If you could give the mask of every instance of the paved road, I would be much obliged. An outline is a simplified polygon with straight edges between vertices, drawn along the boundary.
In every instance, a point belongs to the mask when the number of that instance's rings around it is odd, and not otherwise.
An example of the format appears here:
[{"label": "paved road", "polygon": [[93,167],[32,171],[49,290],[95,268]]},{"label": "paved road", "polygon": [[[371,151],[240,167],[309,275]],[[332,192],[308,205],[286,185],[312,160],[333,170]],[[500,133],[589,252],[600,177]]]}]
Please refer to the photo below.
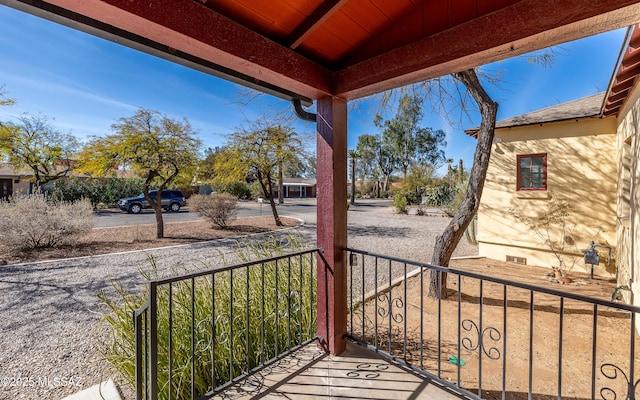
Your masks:
[{"label": "paved road", "polygon": [[[155,213],[151,210],[145,210],[140,214],[131,214],[115,209],[97,211],[94,215],[95,227],[109,227],[131,225],[155,224]],[[315,227],[317,219],[316,198],[311,199],[286,199],[284,204],[277,206],[279,215],[302,219],[305,224]],[[390,201],[385,199],[361,199],[349,208],[350,214],[361,214],[376,213],[391,214]],[[269,204],[252,201],[250,202],[238,202],[238,217],[265,216],[271,215],[271,210]],[[163,216],[165,223],[194,221],[204,219],[195,213],[190,211],[187,206],[177,213],[165,212]],[[436,209],[430,209],[426,211],[432,215],[441,215],[443,211]]]},{"label": "paved road", "polygon": [[[100,210],[94,214],[95,227],[109,227],[129,225],[155,224],[155,213],[151,210],[144,210],[139,214],[129,214],[118,209]],[[284,204],[278,206],[278,211],[281,216],[288,216],[302,219],[308,224],[315,224],[316,218],[316,199],[287,199]],[[271,215],[271,210],[268,203],[261,204],[256,202],[238,202],[238,217],[244,217],[266,215]],[[190,212],[189,208],[187,207],[176,213],[166,212],[163,215],[165,223],[194,221],[204,219],[194,212]]]}]

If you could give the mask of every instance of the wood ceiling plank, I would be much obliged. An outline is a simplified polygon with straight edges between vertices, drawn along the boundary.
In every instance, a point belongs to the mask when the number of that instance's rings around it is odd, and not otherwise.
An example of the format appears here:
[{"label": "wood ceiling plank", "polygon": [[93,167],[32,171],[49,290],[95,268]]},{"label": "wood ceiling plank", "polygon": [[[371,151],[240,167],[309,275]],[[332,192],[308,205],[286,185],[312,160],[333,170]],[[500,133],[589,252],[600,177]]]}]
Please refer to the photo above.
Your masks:
[{"label": "wood ceiling plank", "polygon": [[232,0],[221,2],[214,2],[208,1],[204,4],[209,8],[224,15],[237,22],[268,37],[277,37],[282,38],[289,34],[305,17],[297,8],[292,7],[288,1],[284,0],[271,0],[268,2],[251,2]]},{"label": "wood ceiling plank", "polygon": [[353,20],[349,18],[346,14],[341,11],[337,11],[324,25],[323,28],[332,33],[337,37],[338,37],[348,45],[349,51],[355,48],[360,44],[367,41],[371,37],[370,33],[358,24],[353,23]]},{"label": "wood ceiling plank", "polygon": [[284,42],[286,46],[295,49],[303,43],[305,39],[315,32],[320,26],[336,12],[348,1],[346,0],[325,0],[319,4],[313,11],[290,32]]},{"label": "wood ceiling plank", "polygon": [[327,60],[331,63],[337,62],[343,55],[348,53],[352,47],[338,34],[332,31],[327,30],[325,27],[320,27],[317,33],[307,38],[303,44],[298,48],[301,52],[313,54],[314,58],[322,60]]},{"label": "wood ceiling plank", "polygon": [[409,12],[418,10],[420,6],[418,6],[413,2],[409,0],[370,0],[373,5],[378,9],[385,14],[389,21],[394,22],[394,23],[399,21]]},{"label": "wood ceiling plank", "polygon": [[404,42],[408,40],[407,38],[411,38],[422,37],[424,30],[424,19],[422,11],[418,10],[417,12],[410,13],[406,19],[405,17],[405,22],[407,22],[402,25],[402,29],[400,31],[401,41]]},{"label": "wood ceiling plank", "polygon": [[478,13],[478,15],[485,15],[492,12],[508,6],[514,3],[519,0],[499,0],[485,1],[479,0],[476,5]]},{"label": "wood ceiling plank", "polygon": [[631,68],[639,64],[640,64],[640,49],[635,51],[627,53],[623,59],[622,62],[622,68],[626,69],[627,68]]},{"label": "wood ceiling plank", "polygon": [[629,93],[630,86],[627,86],[627,87],[619,91],[618,93],[610,95],[607,99],[607,104],[612,104],[621,100],[624,100]]},{"label": "wood ceiling plank", "polygon": [[380,28],[394,22],[373,3],[369,0],[361,3],[353,1],[348,2],[341,8],[341,12],[349,18],[349,20],[358,25],[367,32],[369,36],[373,36],[382,29]]},{"label": "wood ceiling plank", "polygon": [[426,1],[422,10],[423,20],[423,34],[432,34],[449,28],[448,9],[447,2],[431,1]]},{"label": "wood ceiling plank", "polygon": [[477,0],[449,0],[449,26],[455,26],[473,19],[478,15]]}]

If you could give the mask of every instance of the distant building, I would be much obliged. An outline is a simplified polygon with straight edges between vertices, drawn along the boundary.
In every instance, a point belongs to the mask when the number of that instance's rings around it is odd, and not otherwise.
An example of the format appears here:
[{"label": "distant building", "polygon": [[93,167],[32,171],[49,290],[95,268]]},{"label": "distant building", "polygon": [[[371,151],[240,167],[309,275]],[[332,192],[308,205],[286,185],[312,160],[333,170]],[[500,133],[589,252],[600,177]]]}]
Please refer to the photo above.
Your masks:
[{"label": "distant building", "polygon": [[31,169],[23,168],[16,170],[12,165],[6,164],[0,164],[0,200],[4,200],[19,193],[31,193],[32,185],[30,181],[33,175]]},{"label": "distant building", "polygon": [[[5,163],[4,164],[0,163],[0,199],[5,199],[18,194],[28,194],[33,192],[33,172],[29,167],[24,167],[16,169],[13,165]],[[69,171],[67,176],[71,176],[78,178],[88,178],[87,175],[70,172]],[[53,182],[51,181],[42,185],[42,189],[45,191],[52,189]],[[67,170],[69,162],[61,163],[56,162],[55,164],[56,168],[61,167]],[[66,176],[64,176],[58,179],[64,179]]]},{"label": "distant building", "polygon": [[[302,178],[283,178],[283,189],[285,198],[312,198],[316,197],[316,187],[317,189],[316,181]],[[279,196],[279,188],[277,184],[273,187],[275,199]]]}]

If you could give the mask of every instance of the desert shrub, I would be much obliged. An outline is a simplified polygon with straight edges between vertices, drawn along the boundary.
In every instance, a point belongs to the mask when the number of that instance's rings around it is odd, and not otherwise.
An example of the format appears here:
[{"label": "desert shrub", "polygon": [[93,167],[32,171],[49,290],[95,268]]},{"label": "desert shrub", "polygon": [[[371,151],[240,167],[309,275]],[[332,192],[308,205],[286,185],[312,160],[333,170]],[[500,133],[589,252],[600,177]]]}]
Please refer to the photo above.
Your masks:
[{"label": "desert shrub", "polygon": [[[218,273],[172,283],[169,290],[169,285],[159,286],[157,292],[158,382],[160,399],[191,399],[191,366],[194,361],[194,385],[198,396],[275,357],[284,351],[315,336],[315,320],[310,312],[316,307],[313,294],[316,284],[310,257],[292,257],[289,262],[264,262],[253,266]],[[106,360],[110,362],[131,385],[135,385],[135,339],[132,313],[145,304],[148,298],[146,291],[134,294],[115,284],[116,294],[112,298],[104,292],[98,295],[102,308],[102,322],[110,333],[100,337],[98,347]],[[294,240],[285,250],[275,239],[244,247],[237,255],[242,261],[268,258],[300,249]],[[190,358],[192,325],[194,334],[194,360]],[[146,279],[157,278],[154,268],[152,273],[143,275]],[[171,394],[169,395],[169,369],[172,376]],[[170,341],[172,348],[170,365],[168,351]],[[169,295],[172,301],[171,312],[169,306]],[[216,374],[212,381],[212,370]]]},{"label": "desert shrub", "polygon": [[423,202],[427,204],[432,206],[443,207],[449,206],[453,200],[456,193],[456,187],[444,182],[437,185],[426,190],[423,196]]},{"label": "desert shrub", "polygon": [[224,229],[236,218],[237,212],[237,198],[231,194],[225,193],[214,193],[209,195],[193,195],[189,201],[189,207],[199,215],[208,219],[217,227]]},{"label": "desert shrub", "polygon": [[408,210],[407,206],[408,202],[407,197],[404,192],[398,192],[394,197],[392,203],[392,204],[395,209],[397,213],[406,214],[407,214]]},{"label": "desert shrub", "polygon": [[446,214],[452,217],[456,214],[466,195],[466,190],[469,182],[463,182],[456,185],[452,188],[452,195],[451,200],[448,204],[444,204],[444,210]]},{"label": "desert shrub", "polygon": [[363,197],[372,198],[376,197],[377,193],[377,183],[372,181],[364,181],[360,186],[360,191]]},{"label": "desert shrub", "polygon": [[95,209],[101,206],[114,207],[120,198],[136,196],[142,192],[144,180],[139,178],[96,178],[82,179],[71,177],[55,181],[52,192],[52,196],[56,199],[64,202],[76,201],[84,198],[89,200]]},{"label": "desert shrub", "polygon": [[228,193],[234,196],[238,199],[246,200],[252,198],[252,193],[249,186],[246,182],[240,181],[225,182],[221,181],[215,181],[210,184],[212,188],[215,192],[222,193]]},{"label": "desert shrub", "polygon": [[412,205],[418,204],[418,197],[415,192],[410,192],[402,190],[395,192],[392,203],[398,213],[402,213],[406,214],[408,211],[407,206]]},{"label": "desert shrub", "polygon": [[469,243],[473,245],[478,245],[477,234],[477,216],[475,216],[471,221],[469,225],[465,231],[465,236],[468,242]]},{"label": "desert shrub", "polygon": [[29,250],[75,243],[80,236],[90,231],[93,227],[93,211],[90,201],[83,199],[71,202],[59,201],[40,193],[16,196],[11,202],[0,202],[0,226],[4,227],[0,231],[0,241],[11,248],[17,250]]}]

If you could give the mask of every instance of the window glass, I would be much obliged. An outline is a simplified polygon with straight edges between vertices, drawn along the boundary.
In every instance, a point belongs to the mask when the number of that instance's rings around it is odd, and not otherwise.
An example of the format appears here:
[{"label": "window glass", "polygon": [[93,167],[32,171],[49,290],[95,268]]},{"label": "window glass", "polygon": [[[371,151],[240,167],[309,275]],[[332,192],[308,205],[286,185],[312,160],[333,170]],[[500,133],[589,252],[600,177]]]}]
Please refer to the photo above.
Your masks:
[{"label": "window glass", "polygon": [[546,190],[547,172],[546,164],[547,158],[547,154],[533,154],[529,155],[518,155],[518,168],[517,175],[518,179],[517,186],[517,190]]}]

